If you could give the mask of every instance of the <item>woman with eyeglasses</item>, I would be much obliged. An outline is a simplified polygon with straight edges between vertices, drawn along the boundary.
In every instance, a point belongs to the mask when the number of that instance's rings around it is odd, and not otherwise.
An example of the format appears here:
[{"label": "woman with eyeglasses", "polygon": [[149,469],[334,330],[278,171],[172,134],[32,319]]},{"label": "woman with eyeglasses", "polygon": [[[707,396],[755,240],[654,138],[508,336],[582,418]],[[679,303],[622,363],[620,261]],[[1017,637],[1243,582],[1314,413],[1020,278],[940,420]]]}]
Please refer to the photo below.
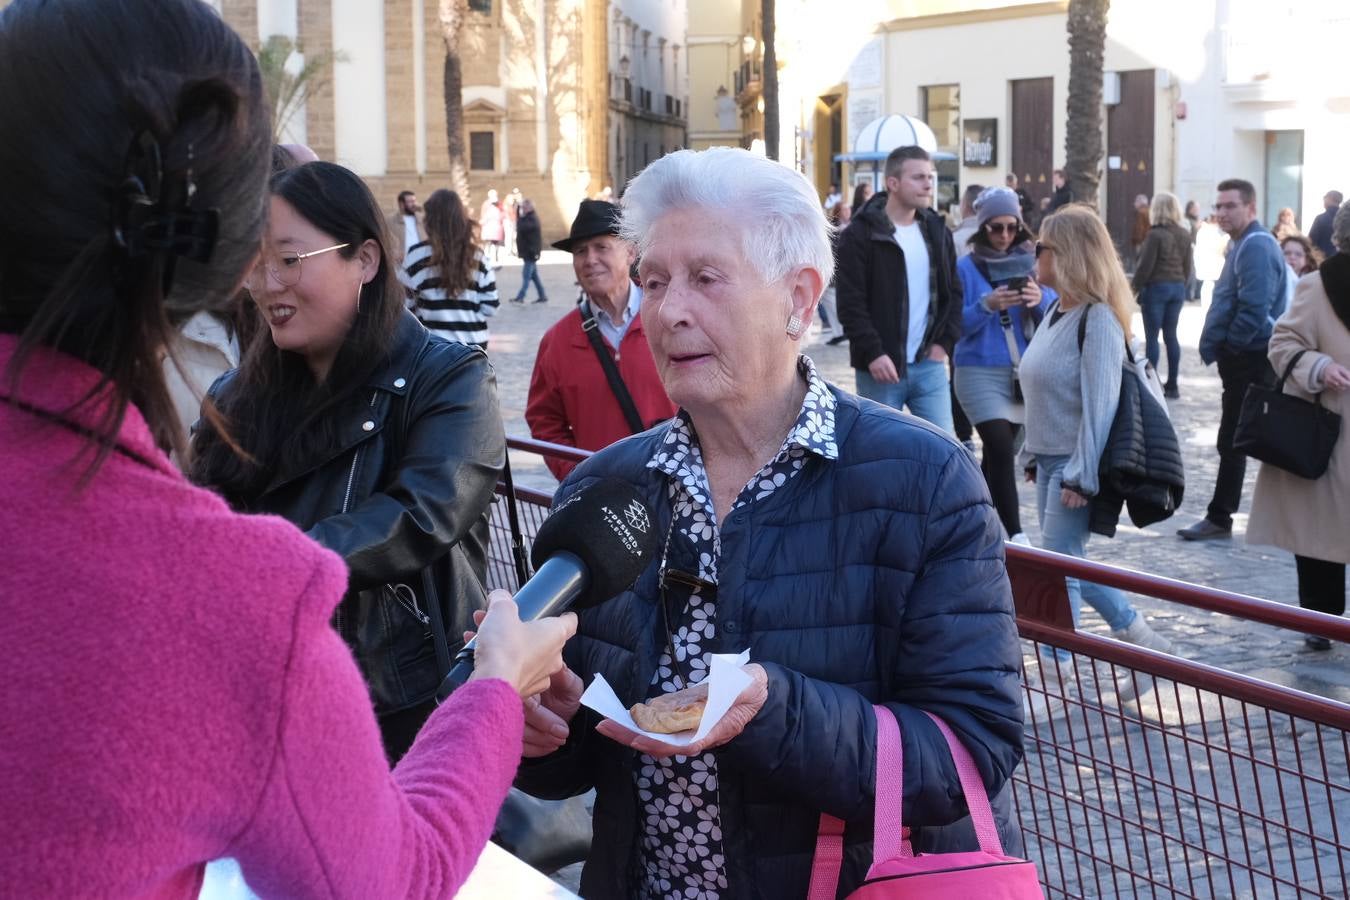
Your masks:
[{"label": "woman with eyeglasses", "polygon": [[954,386],[959,401],[981,437],[982,449],[981,466],[1000,519],[1010,540],[1023,542],[1016,477],[1015,446],[1025,416],[1018,366],[1041,316],[1040,303],[1056,298],[1053,290],[1042,290],[1034,276],[1033,237],[1023,221],[1018,196],[1006,187],[991,187],[980,193],[974,204],[978,224],[968,241],[971,251],[958,261],[957,272],[964,290],[963,335],[954,348]]},{"label": "woman with eyeglasses", "polygon": [[[1035,481],[1042,548],[1083,558],[1090,530],[1091,499],[1099,492],[1098,469],[1117,408],[1134,303],[1131,288],[1108,233],[1094,209],[1077,202],[1062,208],[1043,221],[1035,251],[1037,281],[1059,292],[1021,360],[1020,373],[1026,404],[1026,451],[1035,458],[1027,479]],[[1171,652],[1171,642],[1156,633],[1118,589],[1068,577],[1066,584],[1075,625],[1084,599],[1102,616],[1116,638],[1162,652]]]},{"label": "woman with eyeglasses", "polygon": [[[187,482],[165,453],[185,442],[160,362],[177,316],[223,307],[258,257],[272,131],[255,55],[208,4],[193,0],[15,0],[0,11],[0,315],[0,619],[5,649],[0,669],[0,893],[7,897],[197,898],[209,859],[234,857],[251,887],[265,897],[453,897],[482,852],[518,764],[526,698],[546,687],[575,620],[521,623],[511,602],[498,599],[478,631],[475,677],[433,713],[412,751],[390,772],[365,684],[330,620],[346,588],[386,577],[369,553],[345,552],[401,517],[369,515],[325,518],[310,533],[345,554],[346,561],[276,516],[239,515],[213,494]],[[290,418],[260,414],[211,431],[257,453],[247,476],[295,498],[309,490],[330,456],[300,457],[324,416],[303,415],[399,360],[319,352],[333,337],[328,318],[353,320],[352,334],[402,334],[399,293],[381,260],[378,212],[354,176],[321,170],[293,183],[311,196],[274,202],[270,263],[340,244],[347,247],[306,257],[285,288],[269,273],[264,307],[290,349],[254,353],[233,386],[266,384],[264,401]],[[386,436],[434,415],[420,412],[430,384],[465,383],[457,399],[472,407],[487,370],[480,354],[423,337],[418,362],[352,397],[363,408],[375,391],[384,392],[364,418],[334,418],[332,457],[349,463],[353,445],[366,447],[353,485],[363,486],[376,444],[361,442],[367,420]],[[352,498],[354,512],[412,504],[420,491],[404,487]],[[412,425],[400,464],[405,471],[444,449]],[[490,469],[501,457],[487,424],[478,431]],[[404,540],[406,557],[425,553],[435,534]],[[430,528],[444,514],[429,504],[415,515]],[[308,366],[333,362],[322,381]]]},{"label": "woman with eyeglasses", "polygon": [[194,439],[192,478],[220,493],[236,510],[279,514],[343,558],[351,575],[348,591],[334,618],[336,629],[351,647],[369,686],[390,762],[398,762],[435,706],[433,696],[474,610],[483,607],[489,508],[506,449],[494,378],[483,352],[430,334],[407,309],[387,251],[382,216],[368,188],[353,172],[331,163],[314,162],[272,178],[263,256],[244,283],[268,326],[250,346],[239,369],[219,380],[208,394],[208,406],[225,421],[231,440],[206,423]]}]

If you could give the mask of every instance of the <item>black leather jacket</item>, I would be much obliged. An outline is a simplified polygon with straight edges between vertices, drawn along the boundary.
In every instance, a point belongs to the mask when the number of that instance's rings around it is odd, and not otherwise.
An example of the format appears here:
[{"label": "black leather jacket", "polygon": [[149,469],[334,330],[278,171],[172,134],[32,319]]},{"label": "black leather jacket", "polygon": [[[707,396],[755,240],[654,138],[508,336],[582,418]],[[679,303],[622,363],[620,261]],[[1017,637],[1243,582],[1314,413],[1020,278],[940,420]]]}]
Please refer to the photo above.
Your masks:
[{"label": "black leather jacket", "polygon": [[[432,636],[431,604],[439,604],[452,654],[458,649],[463,631],[473,628],[472,611],[484,607],[489,509],[505,456],[505,440],[493,373],[484,352],[431,335],[411,313],[403,314],[388,363],[372,375],[349,408],[339,413],[341,441],[327,452],[275,477],[262,495],[247,504],[247,511],[279,514],[343,557],[350,571],[349,589],[335,615],[334,626],[353,650],[379,714],[415,706],[433,696],[441,677]],[[213,384],[212,395],[230,390],[231,374]]]}]

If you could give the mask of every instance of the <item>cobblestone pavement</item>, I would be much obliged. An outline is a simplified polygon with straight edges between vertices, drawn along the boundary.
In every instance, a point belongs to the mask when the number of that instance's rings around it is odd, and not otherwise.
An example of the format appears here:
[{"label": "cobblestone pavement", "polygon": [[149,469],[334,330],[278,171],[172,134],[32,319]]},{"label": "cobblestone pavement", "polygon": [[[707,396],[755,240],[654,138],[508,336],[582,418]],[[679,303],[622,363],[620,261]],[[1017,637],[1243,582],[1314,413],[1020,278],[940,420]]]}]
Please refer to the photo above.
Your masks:
[{"label": "cobblestone pavement", "polygon": [[[1231,539],[1197,543],[1182,542],[1174,532],[1202,517],[1213,488],[1218,461],[1214,446],[1219,416],[1219,381],[1214,368],[1201,366],[1195,348],[1204,313],[1199,305],[1187,304],[1180,321],[1183,352],[1180,401],[1172,401],[1172,411],[1186,455],[1188,486],[1183,506],[1174,519],[1140,530],[1123,521],[1115,539],[1094,538],[1088,547],[1092,559],[1296,605],[1296,581],[1292,557],[1281,550],[1246,546],[1246,513],[1257,466],[1249,466],[1246,496]],[[1186,657],[1350,703],[1350,648],[1339,646],[1324,654],[1304,650],[1301,635],[1143,597],[1133,600]],[[549,304],[504,305],[492,325],[490,352],[496,369],[501,403],[508,434],[527,435],[523,414],[535,350],[544,331],[571,308],[577,292],[568,258],[550,251],[540,269],[550,297]],[[1113,736],[1079,733],[1086,743],[1071,742],[1104,760],[1095,771],[1125,776],[1128,770],[1104,761],[1119,754],[1121,744],[1141,740],[1140,718]],[[854,383],[846,346],[830,347],[815,339],[806,349],[827,379],[851,391]],[[1163,707],[1145,697],[1136,714],[1184,733],[1196,731],[1195,718]],[[541,463],[526,454],[513,455],[519,482],[550,492],[556,483]],[[1232,891],[1218,868],[1211,870],[1216,882],[1201,892],[1219,896],[1268,896],[1272,886],[1255,880]],[[1156,819],[1148,841],[1180,828],[1180,809],[1174,816],[1139,808],[1132,814]],[[1022,521],[1034,543],[1038,539],[1033,485],[1022,485]],[[520,264],[513,260],[497,273],[503,298],[512,297],[520,284]],[[1246,733],[1247,710],[1231,703],[1200,730],[1239,718],[1235,733]],[[1033,777],[1051,790],[1067,788],[1060,767],[1040,764]],[[1240,795],[1239,806],[1251,802],[1254,776],[1232,776],[1223,793]],[[1257,824],[1229,816],[1217,830],[1239,841]],[[1272,865],[1282,877],[1298,877],[1310,854],[1304,846],[1296,860]],[[1306,811],[1312,834],[1324,833],[1331,817],[1324,804]],[[1212,798],[1183,814],[1200,822],[1218,815]],[[1106,624],[1085,604],[1081,625],[1102,634]],[[1102,896],[1132,896],[1134,885],[1103,885]],[[559,882],[575,890],[580,867],[570,867],[557,875]],[[1287,740],[1288,725],[1274,733],[1256,731],[1261,744]],[[1185,845],[1154,846],[1160,859],[1187,852]],[[1104,828],[1099,838],[1124,847],[1127,835]],[[1178,695],[1172,683],[1160,682],[1154,698]],[[1214,865],[1214,858],[1202,852],[1199,863],[1187,856],[1182,866]],[[1071,875],[1065,880],[1092,895],[1096,890]],[[1059,870],[1067,861],[1045,857],[1041,861]],[[1203,774],[1205,761],[1195,760],[1188,769]],[[1077,815],[1051,809],[1054,819]],[[1058,824],[1072,831],[1077,823],[1066,819]],[[1188,873],[1197,889],[1201,871]],[[1148,793],[1141,783],[1135,802]],[[1125,796],[1135,795],[1132,777]],[[1118,798],[1121,786],[1111,783]]]}]

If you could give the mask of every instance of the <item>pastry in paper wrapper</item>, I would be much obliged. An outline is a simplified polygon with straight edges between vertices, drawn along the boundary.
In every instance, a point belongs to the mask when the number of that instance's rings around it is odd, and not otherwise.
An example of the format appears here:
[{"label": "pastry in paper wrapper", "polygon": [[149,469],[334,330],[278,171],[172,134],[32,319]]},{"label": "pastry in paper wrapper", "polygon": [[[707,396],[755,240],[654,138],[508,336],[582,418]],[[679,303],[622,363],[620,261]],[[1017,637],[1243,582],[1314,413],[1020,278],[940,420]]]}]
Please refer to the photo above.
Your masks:
[{"label": "pastry in paper wrapper", "polygon": [[631,707],[630,713],[635,723],[644,731],[662,734],[672,734],[697,728],[703,716],[708,696],[708,684],[704,682],[697,685],[659,696]]}]

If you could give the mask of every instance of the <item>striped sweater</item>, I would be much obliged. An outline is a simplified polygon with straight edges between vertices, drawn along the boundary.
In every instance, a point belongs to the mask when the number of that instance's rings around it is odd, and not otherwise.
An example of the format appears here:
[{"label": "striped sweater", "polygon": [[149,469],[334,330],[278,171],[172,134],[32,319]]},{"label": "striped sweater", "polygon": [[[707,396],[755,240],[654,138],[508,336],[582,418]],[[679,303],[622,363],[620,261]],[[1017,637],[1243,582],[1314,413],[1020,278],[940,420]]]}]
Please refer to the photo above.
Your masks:
[{"label": "striped sweater", "polygon": [[409,307],[426,327],[451,340],[486,348],[489,336],[487,319],[498,311],[499,298],[494,274],[480,250],[475,256],[475,271],[472,284],[451,297],[446,290],[439,269],[431,265],[431,246],[424,240],[410,248],[399,271],[400,282],[411,292]]}]

